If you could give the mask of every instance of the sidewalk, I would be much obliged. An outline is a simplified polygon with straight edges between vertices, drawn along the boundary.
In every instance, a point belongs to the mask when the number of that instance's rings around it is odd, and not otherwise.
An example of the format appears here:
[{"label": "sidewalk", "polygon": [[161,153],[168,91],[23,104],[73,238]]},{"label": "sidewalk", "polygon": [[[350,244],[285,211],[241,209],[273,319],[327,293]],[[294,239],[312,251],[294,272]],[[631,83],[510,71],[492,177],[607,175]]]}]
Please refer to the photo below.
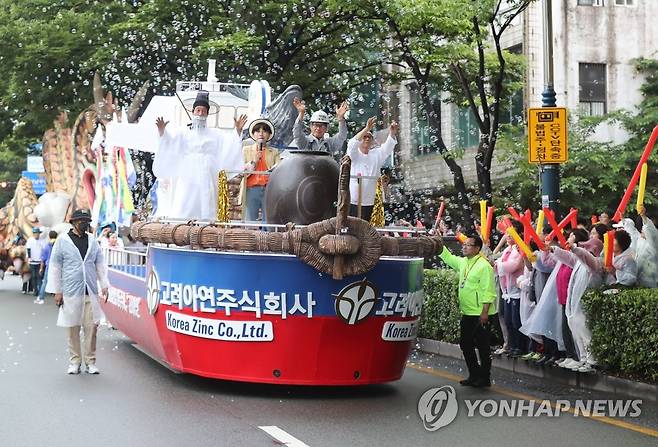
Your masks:
[{"label": "sidewalk", "polygon": [[[510,358],[503,356],[494,356],[492,366],[499,369],[537,378],[544,379],[567,386],[595,391],[606,392],[634,397],[656,403],[658,399],[658,385],[654,385],[611,376],[599,372],[589,374],[579,373],[561,368],[548,366],[540,366],[533,363],[515,358]],[[424,352],[454,359],[463,359],[459,345],[429,339],[417,338],[417,349]]]}]

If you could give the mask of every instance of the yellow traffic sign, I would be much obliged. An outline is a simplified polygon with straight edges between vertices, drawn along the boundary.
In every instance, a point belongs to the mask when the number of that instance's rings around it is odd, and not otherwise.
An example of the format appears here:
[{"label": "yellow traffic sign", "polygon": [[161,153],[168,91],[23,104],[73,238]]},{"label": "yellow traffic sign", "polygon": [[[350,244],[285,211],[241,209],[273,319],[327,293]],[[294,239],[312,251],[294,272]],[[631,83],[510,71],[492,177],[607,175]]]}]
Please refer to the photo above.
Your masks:
[{"label": "yellow traffic sign", "polygon": [[528,126],[529,152],[528,159],[530,163],[554,164],[568,162],[567,125],[567,109],[559,107],[545,107],[541,108],[532,108],[528,110]]}]

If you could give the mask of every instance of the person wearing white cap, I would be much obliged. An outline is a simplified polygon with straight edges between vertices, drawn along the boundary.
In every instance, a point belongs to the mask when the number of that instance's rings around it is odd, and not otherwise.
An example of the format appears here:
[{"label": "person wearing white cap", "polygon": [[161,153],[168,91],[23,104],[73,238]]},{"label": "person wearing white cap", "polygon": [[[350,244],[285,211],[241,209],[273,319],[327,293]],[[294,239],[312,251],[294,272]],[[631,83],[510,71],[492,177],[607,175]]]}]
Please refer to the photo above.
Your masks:
[{"label": "person wearing white cap", "polygon": [[293,127],[293,136],[299,150],[325,151],[331,154],[336,154],[340,152],[347,137],[347,127],[345,119],[345,115],[349,109],[348,103],[344,101],[336,109],[336,115],[339,125],[339,132],[333,136],[328,136],[327,131],[329,120],[328,115],[323,111],[316,111],[311,115],[310,124],[310,135],[304,134],[304,118],[306,110],[305,103],[298,98],[293,98],[293,104],[298,112],[298,116]]},{"label": "person wearing white cap", "polygon": [[[280,152],[266,144],[274,137],[275,130],[273,125],[268,119],[256,119],[249,125],[249,134],[256,143],[243,148],[244,166],[245,171],[255,171],[260,173],[272,170],[280,159]],[[243,208],[243,216],[246,221],[256,221],[260,211],[262,223],[266,223],[267,219],[265,210],[263,206],[265,191],[269,178],[266,174],[253,173],[242,177],[239,203]]]},{"label": "person wearing white cap", "polygon": [[154,158],[153,172],[160,179],[169,179],[171,186],[169,201],[164,211],[158,211],[158,215],[176,218],[216,220],[218,189],[218,175],[221,170],[226,170],[229,180],[242,170],[241,133],[247,118],[243,115],[234,119],[236,130],[227,132],[214,128],[205,127],[210,108],[209,93],[200,91],[194,103],[191,129],[186,128],[176,132],[171,132],[166,129],[167,124],[161,116],[156,122],[160,137],[159,148]]},{"label": "person wearing white cap", "polygon": [[41,229],[35,226],[32,230],[32,235],[27,240],[26,247],[31,276],[30,285],[30,289],[33,293],[37,297],[41,286],[40,264],[41,266],[41,254],[46,243],[40,239],[41,233]]},{"label": "person wearing white cap", "polygon": [[350,216],[358,216],[358,206],[361,205],[361,219],[369,221],[372,213],[376,192],[377,178],[358,179],[358,176],[371,177],[379,176],[381,168],[392,153],[397,143],[397,134],[399,127],[398,123],[394,121],[390,124],[388,136],[383,145],[379,146],[375,144],[372,132],[376,121],[376,117],[371,117],[364,128],[348,142],[346,155],[350,156],[351,162],[350,197],[351,201]]}]

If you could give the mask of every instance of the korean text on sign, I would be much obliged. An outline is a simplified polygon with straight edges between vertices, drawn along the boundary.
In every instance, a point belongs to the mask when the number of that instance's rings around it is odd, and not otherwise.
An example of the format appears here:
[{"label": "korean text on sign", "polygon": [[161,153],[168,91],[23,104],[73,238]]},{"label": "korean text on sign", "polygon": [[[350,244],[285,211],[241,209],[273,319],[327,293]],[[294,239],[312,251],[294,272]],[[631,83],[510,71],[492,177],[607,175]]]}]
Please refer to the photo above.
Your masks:
[{"label": "korean text on sign", "polygon": [[532,108],[528,112],[529,163],[565,163],[568,159],[567,128],[567,112],[565,108]]}]

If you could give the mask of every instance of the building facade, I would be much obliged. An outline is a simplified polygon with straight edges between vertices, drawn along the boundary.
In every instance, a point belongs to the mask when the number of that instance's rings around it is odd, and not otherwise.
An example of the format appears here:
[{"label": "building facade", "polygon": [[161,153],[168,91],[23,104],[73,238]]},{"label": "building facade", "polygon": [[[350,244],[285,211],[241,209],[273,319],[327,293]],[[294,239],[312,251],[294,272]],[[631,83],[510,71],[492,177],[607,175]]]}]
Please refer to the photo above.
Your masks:
[{"label": "building facade", "polygon": [[[658,28],[651,25],[658,15],[658,0],[553,0],[553,36],[554,84],[558,106],[567,106],[571,115],[601,115],[619,110],[634,111],[641,100],[640,87],[645,79],[634,70],[633,59],[658,57]],[[422,109],[412,81],[395,87],[384,93],[388,97],[395,97],[396,101],[381,105],[401,122],[401,136],[396,155],[396,164],[402,181],[397,186],[398,198],[418,193],[436,197],[449,190],[452,185],[452,177],[442,157],[431,150]],[[541,106],[541,94],[544,89],[543,6],[541,0],[531,4],[511,25],[502,38],[503,48],[525,55],[527,69],[524,88],[512,101],[501,120],[505,122],[525,122],[527,108]],[[441,107],[442,136],[448,148],[461,156],[459,162],[468,185],[475,187],[476,179],[474,155],[479,137],[478,129],[469,111],[447,102],[439,95],[443,101]],[[597,129],[595,139],[603,141],[623,142],[627,137],[623,129],[602,123]],[[494,178],[508,174],[511,167],[499,165],[494,156],[492,169]]]}]

